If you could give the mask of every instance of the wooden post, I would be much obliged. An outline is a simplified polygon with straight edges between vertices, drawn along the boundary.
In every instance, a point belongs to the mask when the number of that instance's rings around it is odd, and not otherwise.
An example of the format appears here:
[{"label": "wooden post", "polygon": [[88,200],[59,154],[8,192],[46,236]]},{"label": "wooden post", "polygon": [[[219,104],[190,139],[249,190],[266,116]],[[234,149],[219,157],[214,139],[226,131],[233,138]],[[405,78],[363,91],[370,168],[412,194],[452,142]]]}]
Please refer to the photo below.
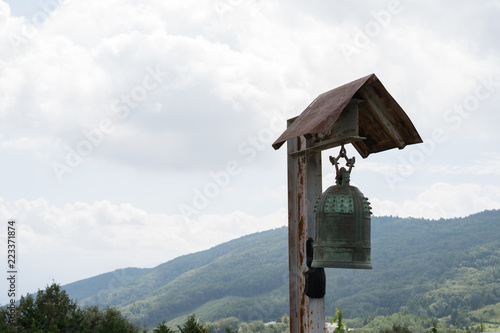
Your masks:
[{"label": "wooden post", "polygon": [[306,139],[299,137],[288,140],[287,146],[288,150],[288,198],[289,220],[288,226],[289,238],[289,289],[290,311],[290,333],[324,333],[325,303],[324,298],[318,299],[309,298],[304,294],[305,280],[304,274],[307,270],[306,259],[306,240],[314,235],[314,216],[313,207],[316,200],[322,193],[321,151],[310,151],[305,149],[307,144]]}]

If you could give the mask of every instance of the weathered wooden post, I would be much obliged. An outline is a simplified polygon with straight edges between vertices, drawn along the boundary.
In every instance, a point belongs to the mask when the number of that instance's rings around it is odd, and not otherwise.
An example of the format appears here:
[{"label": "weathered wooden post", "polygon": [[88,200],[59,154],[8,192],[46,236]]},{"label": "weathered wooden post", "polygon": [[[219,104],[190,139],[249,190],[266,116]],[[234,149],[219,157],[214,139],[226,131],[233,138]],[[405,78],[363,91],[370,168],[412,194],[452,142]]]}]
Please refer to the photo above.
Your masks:
[{"label": "weathered wooden post", "polygon": [[288,183],[289,279],[290,333],[324,332],[325,306],[324,292],[325,286],[314,285],[324,283],[324,269],[308,271],[308,277],[315,276],[309,283],[308,290],[310,297],[305,294],[307,263],[307,241],[314,238],[315,231],[313,207],[317,198],[322,194],[322,170],[321,151],[338,146],[351,143],[364,159],[370,154],[394,148],[403,149],[406,145],[423,142],[407,115],[387,91],[375,75],[372,74],[324,93],[319,96],[297,117],[288,120],[287,128],[273,144],[274,149],[278,149],[287,141]]}]

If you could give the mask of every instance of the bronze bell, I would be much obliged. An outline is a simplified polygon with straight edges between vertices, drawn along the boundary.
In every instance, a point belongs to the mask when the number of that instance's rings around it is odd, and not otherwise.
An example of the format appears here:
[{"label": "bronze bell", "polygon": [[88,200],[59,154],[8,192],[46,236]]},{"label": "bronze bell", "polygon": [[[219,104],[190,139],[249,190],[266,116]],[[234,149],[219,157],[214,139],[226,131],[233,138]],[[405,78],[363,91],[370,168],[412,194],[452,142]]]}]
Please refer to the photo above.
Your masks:
[{"label": "bronze bell", "polygon": [[[371,250],[371,208],[368,200],[357,187],[349,185],[351,170],[354,164],[354,158],[348,159],[345,154],[344,146],[337,158],[329,157],[337,169],[336,185],[329,187],[320,197],[315,208],[315,236],[313,248],[313,258],[312,267],[348,268],[355,269],[372,269],[370,254]],[[338,161],[342,157],[346,158],[349,169],[338,168]]]}]

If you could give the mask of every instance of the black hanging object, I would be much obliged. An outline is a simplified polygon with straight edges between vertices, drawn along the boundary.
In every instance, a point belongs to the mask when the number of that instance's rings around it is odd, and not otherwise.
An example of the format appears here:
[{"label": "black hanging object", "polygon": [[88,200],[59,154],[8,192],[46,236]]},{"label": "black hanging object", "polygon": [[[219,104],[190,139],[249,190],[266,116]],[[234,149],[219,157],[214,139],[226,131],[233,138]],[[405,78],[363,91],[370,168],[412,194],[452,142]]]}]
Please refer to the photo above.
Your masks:
[{"label": "black hanging object", "polygon": [[326,291],[326,277],[325,273],[324,268],[316,268],[311,266],[313,259],[313,243],[312,239],[308,239],[306,243],[306,262],[308,269],[305,273],[305,289],[304,291],[307,296],[311,298],[324,298]]}]

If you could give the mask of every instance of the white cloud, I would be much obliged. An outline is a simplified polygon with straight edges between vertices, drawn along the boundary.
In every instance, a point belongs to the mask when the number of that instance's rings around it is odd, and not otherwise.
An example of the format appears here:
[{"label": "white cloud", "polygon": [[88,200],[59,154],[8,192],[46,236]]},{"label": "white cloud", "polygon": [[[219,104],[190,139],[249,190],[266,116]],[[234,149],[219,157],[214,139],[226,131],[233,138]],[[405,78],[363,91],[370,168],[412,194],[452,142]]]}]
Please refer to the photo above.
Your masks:
[{"label": "white cloud", "polygon": [[[193,15],[192,8],[183,2],[173,7],[162,3],[116,5],[93,1],[84,4],[76,1],[66,1],[46,24],[37,28],[37,34],[28,40],[20,55],[9,60],[0,79],[0,86],[6,87],[3,111],[10,124],[4,123],[3,130],[11,136],[27,133],[34,136],[50,136],[62,147],[68,145],[74,148],[83,138],[81,132],[96,129],[103,118],[110,117],[117,126],[116,137],[107,141],[108,150],[98,156],[127,164],[135,163],[142,167],[170,167],[158,158],[158,151],[142,147],[162,146],[168,156],[178,156],[175,160],[185,168],[194,164],[193,154],[182,153],[208,141],[218,150],[202,156],[208,167],[245,138],[244,134],[252,132],[264,118],[254,110],[275,109],[284,102],[280,98],[282,72],[292,72],[283,64],[276,66],[276,60],[264,59],[257,55],[235,51],[226,45],[210,40],[210,25],[219,19],[207,15],[216,9],[197,5],[197,14]],[[163,75],[161,85],[139,100],[130,100],[135,88],[142,84],[149,68],[158,68]],[[118,120],[115,111],[124,107],[129,115],[125,120]],[[194,30],[192,34],[174,30],[182,26]],[[59,161],[56,146],[51,159]],[[122,147],[127,147],[128,158],[123,158]],[[134,18],[124,26],[122,17]],[[89,158],[96,157],[98,149]],[[226,126],[229,121],[235,126]],[[183,23],[175,25],[182,18]]]},{"label": "white cloud", "polygon": [[389,215],[393,215],[403,217],[419,217],[432,219],[462,217],[484,210],[491,209],[500,209],[500,187],[492,185],[483,186],[471,183],[454,184],[442,183],[435,183],[429,187],[412,200],[406,200],[402,202],[397,202],[375,198],[371,199],[374,215],[380,216]]},{"label": "white cloud", "polygon": [[430,171],[434,173],[439,173],[452,174],[473,176],[486,175],[500,175],[500,154],[496,153],[489,153],[485,152],[481,154],[486,158],[480,159],[475,159],[470,161],[470,165],[455,165],[433,166]]},{"label": "white cloud", "polygon": [[[100,157],[112,160],[120,164],[167,169],[185,168],[195,164],[191,154],[183,154],[208,140],[216,150],[202,156],[206,165],[212,167],[248,135],[266,126],[270,113],[298,114],[316,95],[337,85],[373,72],[375,64],[383,59],[407,61],[388,61],[379,76],[393,94],[412,111],[412,117],[422,130],[442,120],[442,113],[473,86],[477,77],[496,69],[489,60],[478,59],[455,40],[443,41],[442,37],[426,26],[404,24],[403,17],[410,16],[416,4],[401,2],[401,12],[354,58],[355,68],[348,66],[339,46],[343,39],[351,36],[355,27],[363,29],[367,22],[375,20],[372,12],[386,9],[387,5],[368,5],[364,14],[351,20],[351,25],[340,25],[323,17],[316,7],[306,11],[303,4],[287,5],[284,13],[281,2],[223,1],[201,4],[190,1],[127,3],[116,1],[65,1],[51,16],[10,58],[6,58],[0,81],[0,87],[5,87],[2,111],[11,122],[2,129],[11,136],[20,135],[44,136],[74,147],[82,138],[81,131],[95,129],[103,117],[111,117],[117,125],[122,126],[121,135],[107,141],[107,148],[96,149],[88,158]],[[130,111],[130,116],[123,122],[117,120],[113,111],[113,101],[120,101],[142,82],[148,68],[158,66],[166,75],[160,87],[151,92]],[[29,19],[23,22],[9,16],[8,9],[4,4],[3,13],[10,25],[7,31],[22,34],[23,28],[30,25]],[[166,163],[151,146],[162,146],[166,156],[175,154],[177,163]],[[50,154],[53,161],[59,161],[62,151],[55,146]],[[433,84],[429,84],[428,72],[433,68]]]},{"label": "white cloud", "polygon": [[[200,250],[238,236],[283,225],[287,222],[279,218],[283,212],[258,219],[237,211],[223,216],[203,215],[196,219],[186,219],[178,215],[153,214],[134,207],[130,204],[115,205],[107,201],[98,201],[91,204],[78,202],[60,207],[55,206],[43,199],[39,199],[32,201],[22,199],[10,204],[5,204],[1,206],[2,219],[6,219],[10,216],[16,216],[21,229],[26,228],[33,231],[37,236],[55,238],[69,247],[84,249],[89,252],[100,252],[106,250],[128,251],[132,248],[169,250],[176,249],[176,255],[187,252]],[[23,244],[25,253],[34,254],[39,250],[34,250],[30,244]],[[220,234],[223,229],[223,236],[217,237],[211,236]]]},{"label": "white cloud", "polygon": [[259,201],[265,201],[270,200],[274,202],[281,202],[287,198],[287,190],[285,186],[283,186],[277,189],[266,186],[264,187],[259,189],[255,191],[255,192],[252,196],[253,199]]},{"label": "white cloud", "polygon": [[[96,275],[105,271],[131,266],[138,267],[150,267],[167,261],[181,255],[206,249],[232,239],[252,233],[287,225],[287,211],[282,209],[263,217],[259,218],[237,211],[224,215],[201,215],[196,219],[186,219],[178,215],[155,214],[136,208],[130,204],[115,205],[107,201],[98,201],[91,204],[79,202],[67,204],[62,207],[55,206],[42,198],[35,200],[22,199],[12,203],[0,200],[0,220],[4,221],[15,218],[18,232],[18,248],[20,259],[20,277],[25,285],[21,284],[23,292],[32,291],[42,287],[53,278],[60,283],[68,283],[86,276]],[[50,259],[44,272],[37,272],[32,262],[45,262]],[[27,281],[29,276],[38,276],[37,281]],[[64,266],[66,271],[57,271],[56,266]],[[99,262],[94,261],[99,257]]]},{"label": "white cloud", "polygon": [[44,147],[52,143],[52,140],[48,138],[36,137],[38,138],[24,136],[14,139],[8,140],[4,140],[0,142],[0,148],[4,149],[23,150],[33,150],[35,151]]},{"label": "white cloud", "polygon": [[[499,82],[498,5],[494,0],[472,5],[465,1],[421,2],[400,0],[401,10],[348,61],[339,47],[376,20],[376,14],[388,9],[390,2],[325,2],[230,0],[202,2],[193,0],[103,1],[66,0],[48,17],[40,1],[23,17],[13,17],[6,3],[0,0],[0,157],[11,162],[1,166],[0,179],[6,200],[0,202],[0,218],[15,217],[19,219],[24,279],[68,282],[119,267],[150,265],[242,235],[286,223],[286,147],[276,152],[258,135],[271,128],[278,137],[277,123],[269,122],[276,114],[281,122],[300,113],[318,94],[373,72],[406,111],[425,141],[436,127],[448,131],[448,140],[410,167],[420,147],[358,161],[352,177],[371,198],[371,191],[388,200],[373,199],[374,213],[438,218],[464,215],[498,206],[499,191],[494,178],[469,176],[481,175],[496,176],[500,169],[498,154],[479,157],[482,151],[496,151],[500,114],[496,111],[499,98],[498,89],[450,130],[455,123],[446,121],[442,115],[474,93],[480,79],[491,74]],[[196,219],[185,219],[177,215],[179,202],[192,203],[194,191],[213,181],[209,173],[224,170],[230,160],[237,160],[242,171]],[[76,151],[107,117],[115,128],[93,144],[85,162],[64,176],[65,182],[59,184],[50,167],[52,162],[66,163],[68,147]],[[382,174],[403,176],[392,193]],[[334,184],[333,168],[325,168],[324,187]],[[162,80],[159,85],[146,76],[158,69]],[[462,184],[456,175],[466,175],[471,184]],[[120,110],[129,114],[120,118]]]}]

